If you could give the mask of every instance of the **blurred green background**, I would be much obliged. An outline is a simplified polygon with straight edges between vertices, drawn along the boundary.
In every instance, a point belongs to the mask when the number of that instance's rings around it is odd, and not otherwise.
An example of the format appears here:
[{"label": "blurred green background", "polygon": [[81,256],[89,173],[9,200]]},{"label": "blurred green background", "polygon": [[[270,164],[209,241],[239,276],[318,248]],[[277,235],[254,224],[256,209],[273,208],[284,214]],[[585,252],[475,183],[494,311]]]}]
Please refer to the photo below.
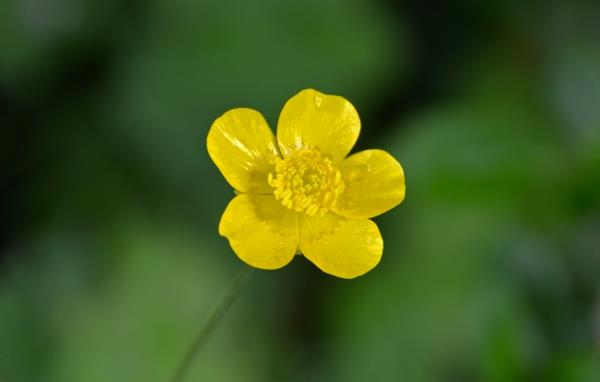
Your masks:
[{"label": "blurred green background", "polygon": [[356,150],[377,147],[391,152],[405,167],[408,195],[403,205],[376,219],[387,244],[381,264],[365,276],[350,282],[327,276],[300,256],[281,271],[252,273],[238,301],[195,364],[188,381],[463,381],[600,381],[600,4],[596,1],[409,1],[330,0],[288,1],[103,0],[1,0],[0,5],[0,339],[0,381],[5,382],[167,381],[210,308],[242,264],[217,232],[219,217],[233,193],[206,154],[205,139],[211,121],[230,108],[244,106],[261,110],[273,127],[283,103],[299,90],[310,87],[349,98],[360,112],[364,128]]}]

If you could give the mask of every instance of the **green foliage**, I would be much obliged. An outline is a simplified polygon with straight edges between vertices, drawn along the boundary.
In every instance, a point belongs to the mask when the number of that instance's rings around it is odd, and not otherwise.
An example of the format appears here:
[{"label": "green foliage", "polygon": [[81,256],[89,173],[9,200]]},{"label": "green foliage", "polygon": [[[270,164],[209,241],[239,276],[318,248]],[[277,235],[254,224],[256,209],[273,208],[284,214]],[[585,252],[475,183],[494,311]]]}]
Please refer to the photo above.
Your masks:
[{"label": "green foliage", "polygon": [[350,98],[361,114],[366,146],[385,148],[401,161],[407,176],[407,198],[400,207],[376,219],[386,243],[382,263],[367,276],[348,282],[322,275],[300,256],[281,272],[256,272],[195,365],[189,380],[230,381],[570,381],[600,381],[598,275],[600,271],[600,64],[593,4],[552,2],[541,8],[515,2],[451,3],[448,15],[425,22],[419,7],[367,1],[140,1],[9,0],[0,3],[0,97],[6,97],[7,112],[0,123],[17,129],[0,131],[0,159],[9,161],[6,186],[10,238],[0,250],[0,381],[166,381],[203,320],[240,263],[217,232],[217,223],[232,193],[206,154],[205,137],[212,121],[229,108],[244,106],[262,110],[273,129],[283,101],[302,88],[311,87]]}]

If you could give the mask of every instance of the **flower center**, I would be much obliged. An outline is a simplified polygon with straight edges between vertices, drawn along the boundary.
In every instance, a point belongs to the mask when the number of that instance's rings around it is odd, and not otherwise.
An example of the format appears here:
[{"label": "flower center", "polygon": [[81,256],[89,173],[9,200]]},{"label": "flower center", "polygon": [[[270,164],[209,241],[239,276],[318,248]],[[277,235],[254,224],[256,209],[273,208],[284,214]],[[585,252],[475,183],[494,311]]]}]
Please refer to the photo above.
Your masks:
[{"label": "flower center", "polygon": [[313,216],[318,212],[323,215],[329,210],[335,207],[338,198],[344,190],[345,185],[339,170],[333,166],[332,162],[318,151],[306,149],[296,152],[286,159],[278,159],[275,165],[275,171],[268,174],[268,182],[274,189],[274,196],[287,208]]}]

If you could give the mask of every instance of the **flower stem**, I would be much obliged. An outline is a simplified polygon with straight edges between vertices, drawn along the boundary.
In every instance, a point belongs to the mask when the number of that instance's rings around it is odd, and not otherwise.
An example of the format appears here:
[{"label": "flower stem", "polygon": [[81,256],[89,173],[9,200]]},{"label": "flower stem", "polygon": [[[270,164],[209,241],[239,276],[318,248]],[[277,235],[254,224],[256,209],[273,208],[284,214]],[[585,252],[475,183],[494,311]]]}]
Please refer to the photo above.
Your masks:
[{"label": "flower stem", "polygon": [[239,293],[241,284],[250,272],[252,268],[244,265],[234,278],[226,291],[219,300],[202,326],[197,336],[181,361],[171,381],[174,382],[182,382],[191,365],[194,358],[200,351],[216,328],[231,306]]}]

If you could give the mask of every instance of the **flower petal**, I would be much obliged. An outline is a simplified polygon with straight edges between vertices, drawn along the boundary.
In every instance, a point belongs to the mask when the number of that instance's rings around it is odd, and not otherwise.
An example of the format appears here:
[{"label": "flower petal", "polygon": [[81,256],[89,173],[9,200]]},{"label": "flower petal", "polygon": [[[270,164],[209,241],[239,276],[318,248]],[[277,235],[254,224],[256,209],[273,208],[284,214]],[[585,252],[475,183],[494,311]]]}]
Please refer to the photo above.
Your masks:
[{"label": "flower petal", "polygon": [[330,213],[322,217],[301,216],[299,220],[300,238],[300,249],[304,256],[326,273],[343,278],[354,278],[364,274],[373,268],[379,263],[383,250],[383,240],[376,224],[369,220],[349,220]]},{"label": "flower petal", "polygon": [[304,89],[287,101],[282,110],[279,119],[277,129],[277,141],[284,157],[295,150],[302,148],[316,148],[334,160],[341,160],[349,153],[358,138],[360,131],[360,120],[357,112],[352,104],[341,96],[327,95],[312,89]]},{"label": "flower petal", "polygon": [[342,162],[341,171],[346,187],[337,204],[336,212],[348,218],[355,219],[364,219],[374,217],[387,211],[401,203],[405,195],[405,179],[402,167],[390,154],[382,150],[365,150],[350,156]]},{"label": "flower petal", "polygon": [[258,193],[265,193],[272,192],[272,188],[268,185],[267,178],[268,174],[273,168],[275,159],[280,157],[273,134],[263,116],[257,111],[245,108],[239,108],[230,110],[215,120],[210,129],[207,140],[207,146],[209,155],[230,185],[241,192]]},{"label": "flower petal", "polygon": [[219,227],[219,234],[227,238],[233,250],[241,260],[254,267],[264,269],[278,269],[289,263],[295,255],[298,245],[298,229],[296,213],[284,207],[271,195],[251,195],[243,194],[237,196],[229,203],[221,219]]}]

